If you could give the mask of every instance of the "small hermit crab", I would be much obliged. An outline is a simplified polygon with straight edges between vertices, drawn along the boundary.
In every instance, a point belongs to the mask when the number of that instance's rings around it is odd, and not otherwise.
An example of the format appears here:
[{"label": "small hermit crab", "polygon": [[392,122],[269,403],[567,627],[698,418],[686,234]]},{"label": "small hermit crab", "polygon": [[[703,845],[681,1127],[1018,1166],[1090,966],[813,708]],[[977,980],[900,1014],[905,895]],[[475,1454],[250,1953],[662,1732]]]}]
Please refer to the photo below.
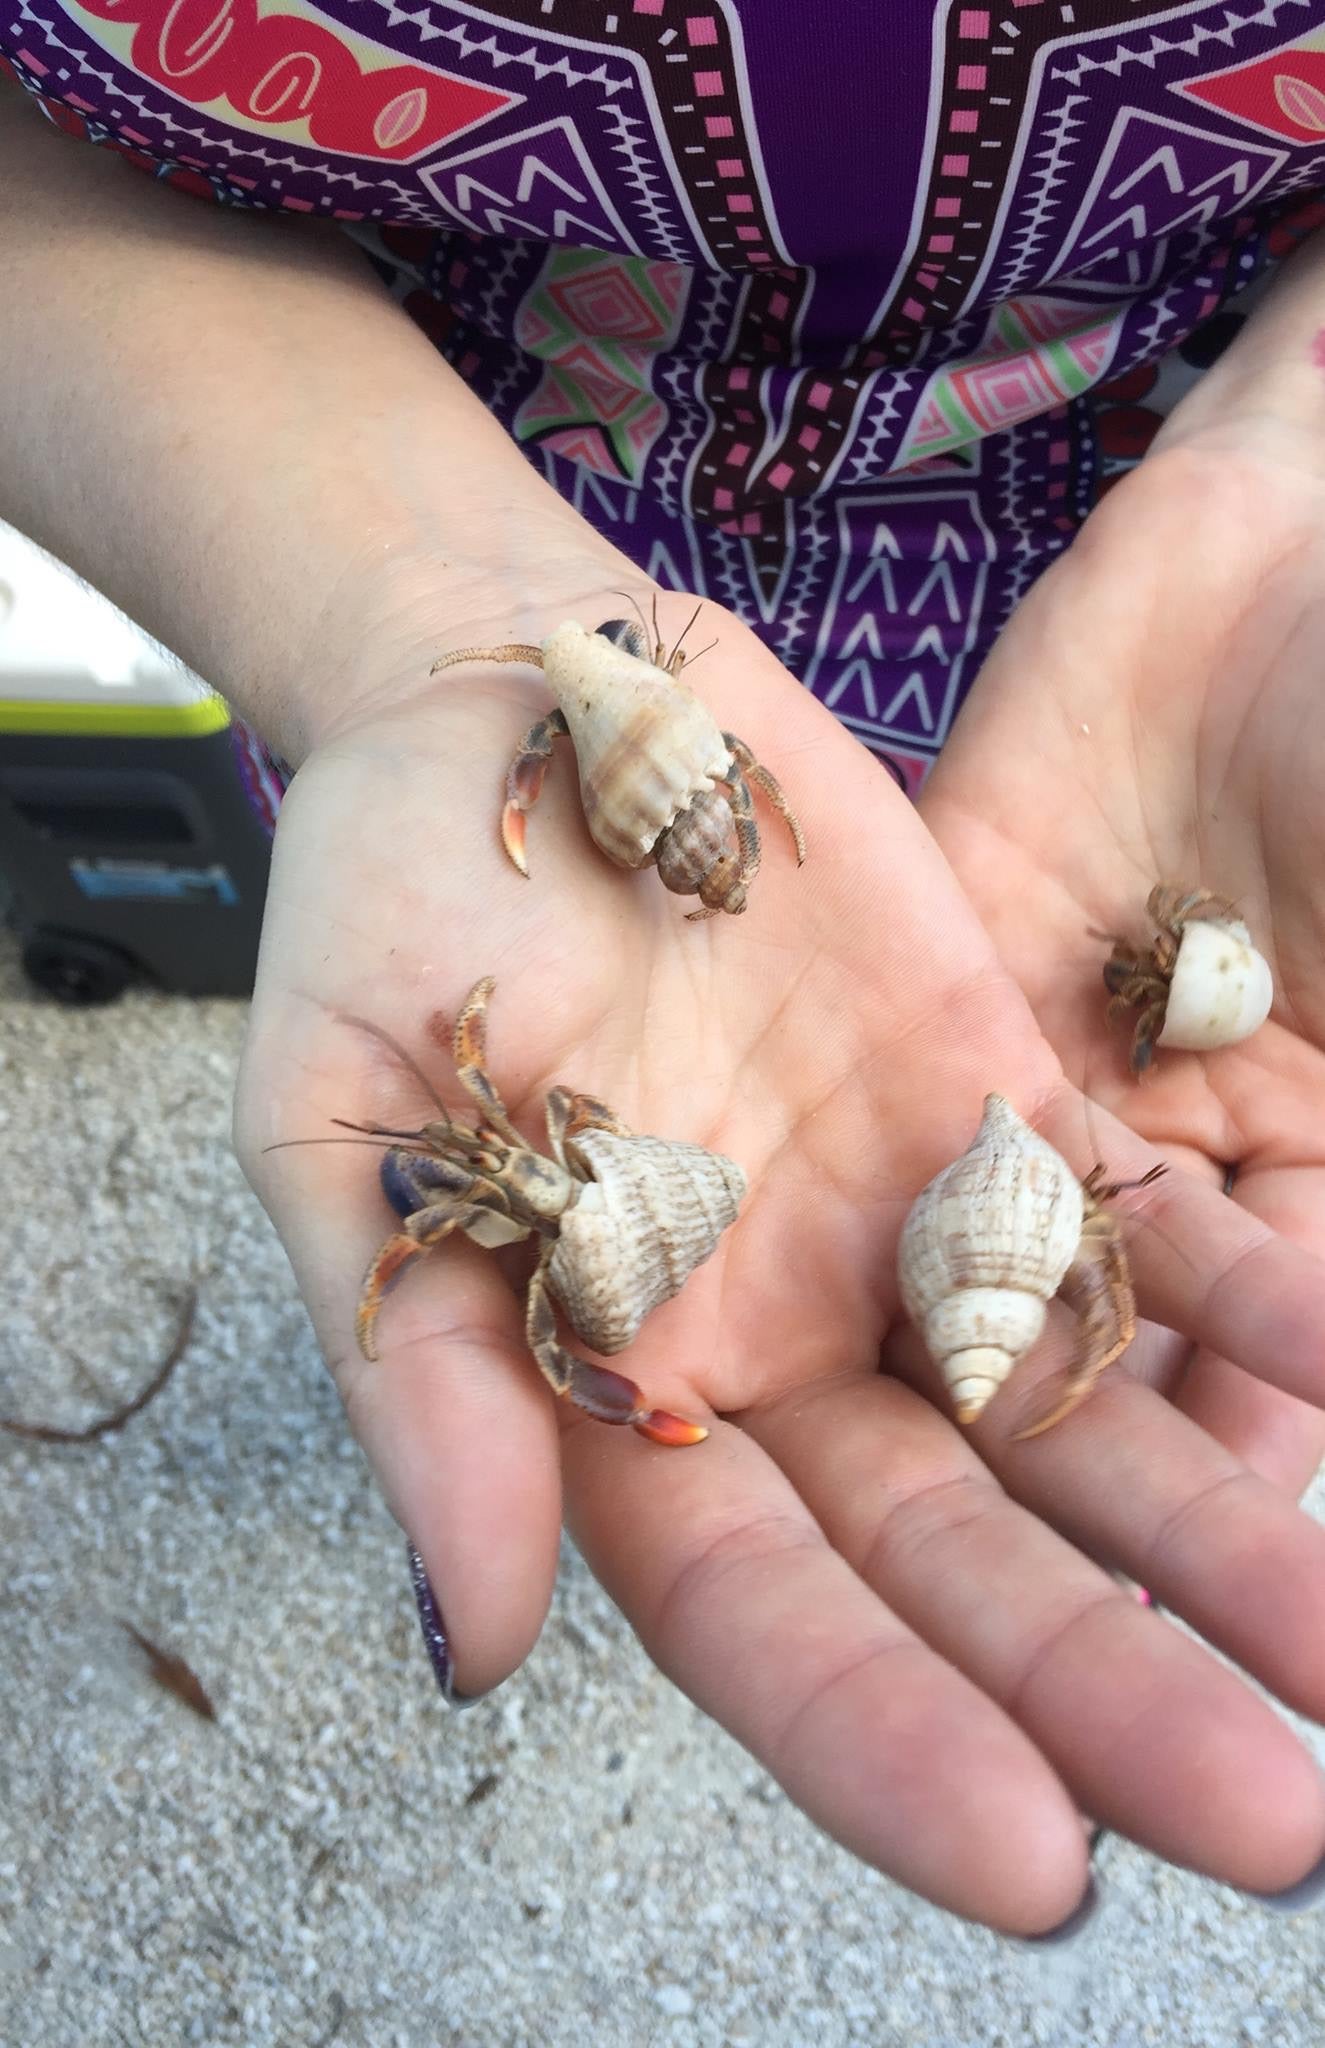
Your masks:
[{"label": "small hermit crab", "polygon": [[1136,1009],[1139,1013],[1129,1057],[1130,1070],[1139,1075],[1150,1065],[1155,1046],[1181,1050],[1208,1051],[1238,1043],[1259,1028],[1269,1014],[1274,994],[1269,965],[1252,944],[1250,932],[1233,903],[1204,889],[1159,884],[1147,898],[1147,912],[1157,932],[1150,947],[1140,950],[1118,937],[1102,974],[1111,999],[1106,1010],[1110,1020]]},{"label": "small hermit crab", "polygon": [[522,1140],[485,1068],[486,1008],[495,983],[487,977],[472,989],[455,1022],[452,1051],[459,1081],[481,1112],[476,1126],[459,1123],[446,1112],[413,1134],[365,1124],[348,1128],[399,1140],[382,1157],[381,1185],[403,1224],[381,1247],[365,1275],[355,1322],[364,1356],[375,1359],[375,1327],[384,1289],[405,1265],[458,1230],[488,1249],[537,1237],[540,1255],[527,1292],[525,1327],[530,1351],[555,1392],[597,1420],[629,1426],[661,1445],[689,1445],[704,1440],[706,1428],[645,1405],[640,1388],[628,1378],[571,1354],[557,1342],[554,1298],[583,1342],[609,1357],[627,1348],[652,1309],[677,1294],[736,1216],[747,1182],[735,1162],[695,1144],[634,1134],[603,1102],[556,1086],[545,1097],[550,1159]]},{"label": "small hermit crab", "polygon": [[1078,1354],[1056,1408],[1018,1436],[1031,1438],[1055,1425],[1085,1398],[1104,1369],[1121,1355],[1135,1335],[1135,1303],[1118,1221],[1103,1205],[1126,1187],[1146,1186],[1165,1170],[1159,1165],[1137,1182],[1108,1182],[1099,1166],[1080,1182],[1062,1156],[1022,1120],[1003,1097],[992,1092],[985,1099],[981,1124],[971,1147],[923,1189],[908,1214],[898,1249],[901,1299],[944,1378],[961,1424],[976,1419],[1044,1329],[1048,1301],[1059,1294],[1080,1318]]},{"label": "small hermit crab", "polygon": [[743,912],[762,859],[750,785],[759,788],[785,821],[795,843],[798,866],[805,858],[804,836],[777,782],[735,734],[723,732],[680,674],[685,662],[680,638],[669,656],[658,636],[655,610],[653,647],[641,623],[612,619],[591,632],[575,621],[564,621],[540,645],[518,644],[453,652],[434,662],[432,672],[475,661],[527,663],[542,668],[558,707],[526,731],[508,774],[501,833],[507,854],[522,874],[528,874],[525,850],[526,815],[538,798],[557,737],[570,737],[578,761],[582,802],[591,837],[613,863],[632,870],[654,864],[665,887],[680,895],[699,895],[702,908],[688,915],[693,920]]}]

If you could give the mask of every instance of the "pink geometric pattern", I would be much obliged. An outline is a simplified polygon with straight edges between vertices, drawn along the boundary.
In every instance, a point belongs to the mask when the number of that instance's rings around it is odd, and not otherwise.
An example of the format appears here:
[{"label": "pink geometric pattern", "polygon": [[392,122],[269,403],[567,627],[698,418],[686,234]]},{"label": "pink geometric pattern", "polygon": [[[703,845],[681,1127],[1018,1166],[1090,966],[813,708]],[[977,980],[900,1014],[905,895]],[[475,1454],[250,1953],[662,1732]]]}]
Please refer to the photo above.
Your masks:
[{"label": "pink geometric pattern", "polygon": [[1001,431],[1084,392],[1107,371],[1122,328],[1122,313],[1115,311],[1103,317],[1073,302],[1041,297],[1008,302],[994,312],[982,346],[955,366],[936,371],[927,384],[898,456],[898,467],[950,451],[991,432]]},{"label": "pink geometric pattern", "polygon": [[667,409],[652,387],[652,360],[674,341],[686,303],[688,272],[680,265],[582,250],[551,249],[538,279],[519,307],[514,330],[518,345],[545,365],[539,384],[519,408],[513,425],[517,439],[547,445],[603,475],[637,478],[667,421]]}]

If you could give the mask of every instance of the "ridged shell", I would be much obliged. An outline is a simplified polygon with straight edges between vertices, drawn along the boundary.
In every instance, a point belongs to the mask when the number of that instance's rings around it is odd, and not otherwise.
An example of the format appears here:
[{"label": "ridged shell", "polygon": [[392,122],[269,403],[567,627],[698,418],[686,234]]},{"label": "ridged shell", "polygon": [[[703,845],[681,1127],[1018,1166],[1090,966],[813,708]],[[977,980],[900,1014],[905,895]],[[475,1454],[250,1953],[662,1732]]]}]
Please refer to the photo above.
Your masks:
[{"label": "ridged shell", "polygon": [[899,1244],[899,1278],[903,1301],[952,1391],[961,1420],[972,1420],[1038,1335],[1043,1323],[1043,1305],[1055,1295],[1079,1246],[1085,1217],[1081,1185],[1064,1159],[1018,1116],[1003,1097],[987,1095],[980,1127],[972,1146],[921,1192],[908,1215]]},{"label": "ridged shell", "polygon": [[1268,1016],[1274,996],[1269,965],[1251,943],[1250,932],[1244,923],[1194,920],[1184,925],[1170,985],[1163,1026],[1155,1043],[1171,1049],[1210,1050],[1240,1042],[1258,1029]]},{"label": "ridged shell", "polygon": [[694,894],[725,858],[734,860],[734,820],[727,797],[715,789],[696,798],[670,830],[657,855],[658,874],[665,887],[676,894]]},{"label": "ridged shell", "polygon": [[582,800],[590,832],[602,851],[618,864],[633,869],[647,865],[658,837],[697,796],[712,789],[731,767],[731,756],[716,722],[687,685],[597,633],[569,620],[556,628],[542,644],[544,671],[551,691],[568,724],[579,767]]},{"label": "ridged shell", "polygon": [[550,1284],[578,1335],[595,1350],[610,1356],[628,1347],[651,1310],[677,1293],[693,1271],[711,1255],[723,1230],[734,1220],[746,1189],[746,1176],[732,1160],[690,1143],[590,1130],[573,1139],[571,1150],[580,1156],[594,1176],[560,1220],[558,1241],[549,1268]]}]

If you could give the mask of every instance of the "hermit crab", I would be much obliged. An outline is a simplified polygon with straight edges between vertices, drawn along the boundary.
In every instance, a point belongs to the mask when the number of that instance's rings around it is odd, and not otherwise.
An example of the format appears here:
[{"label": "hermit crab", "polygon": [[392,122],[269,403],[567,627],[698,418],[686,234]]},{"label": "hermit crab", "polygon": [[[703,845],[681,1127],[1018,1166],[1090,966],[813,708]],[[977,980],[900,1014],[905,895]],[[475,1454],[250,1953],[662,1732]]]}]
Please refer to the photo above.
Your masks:
[{"label": "hermit crab", "polygon": [[376,1254],[364,1279],[355,1323],[360,1347],[369,1360],[376,1358],[375,1327],[385,1288],[404,1266],[458,1230],[488,1249],[536,1237],[540,1252],[527,1292],[525,1326],[528,1347],[554,1392],[599,1421],[629,1425],[660,1445],[691,1445],[707,1436],[705,1427],[646,1406],[640,1388],[628,1378],[569,1353],[557,1340],[554,1300],[585,1344],[610,1357],[627,1348],[652,1309],[677,1294],[735,1218],[747,1184],[735,1162],[695,1144],[637,1135],[596,1098],[555,1086],[545,1098],[550,1159],[522,1140],[486,1070],[486,1011],[495,983],[486,977],[468,995],[455,1023],[452,1050],[458,1079],[481,1113],[477,1125],[463,1124],[446,1113],[412,1133],[370,1124],[347,1128],[396,1141],[382,1157],[381,1185],[403,1223]]},{"label": "hermit crab", "polygon": [[1252,944],[1250,932],[1233,903],[1204,889],[1161,884],[1150,891],[1146,910],[1157,932],[1151,946],[1140,950],[1118,937],[1102,974],[1111,999],[1106,1010],[1110,1020],[1136,1009],[1139,1013],[1129,1057],[1130,1070],[1139,1076],[1150,1065],[1155,1047],[1207,1051],[1238,1043],[1259,1028],[1269,1014],[1274,994],[1269,965]]},{"label": "hermit crab", "polygon": [[908,1215],[898,1248],[901,1297],[943,1376],[961,1424],[974,1421],[1045,1328],[1047,1302],[1059,1294],[1079,1317],[1078,1354],[1057,1407],[1019,1435],[1031,1437],[1055,1425],[1084,1399],[1103,1370],[1123,1353],[1135,1335],[1136,1309],[1118,1221],[1104,1205],[1126,1187],[1146,1186],[1164,1170],[1160,1165],[1137,1182],[1108,1182],[1098,1166],[1081,1182],[1060,1154],[1024,1122],[1000,1094],[985,1097],[980,1128],[970,1148],[921,1191]]},{"label": "hermit crab", "polygon": [[439,658],[432,673],[474,661],[527,663],[542,668],[558,707],[526,731],[508,774],[502,833],[505,849],[520,873],[528,875],[525,847],[526,815],[538,798],[557,737],[570,737],[578,760],[582,801],[591,837],[611,861],[630,870],[654,864],[665,887],[680,895],[698,895],[703,907],[688,914],[691,920],[743,912],[762,857],[750,785],[760,789],[792,833],[799,866],[805,860],[804,836],[776,780],[735,734],[722,731],[682,677],[684,632],[669,656],[658,636],[655,609],[653,646],[641,622],[610,620],[591,632],[575,621],[562,622],[539,646],[520,644],[464,649]]}]

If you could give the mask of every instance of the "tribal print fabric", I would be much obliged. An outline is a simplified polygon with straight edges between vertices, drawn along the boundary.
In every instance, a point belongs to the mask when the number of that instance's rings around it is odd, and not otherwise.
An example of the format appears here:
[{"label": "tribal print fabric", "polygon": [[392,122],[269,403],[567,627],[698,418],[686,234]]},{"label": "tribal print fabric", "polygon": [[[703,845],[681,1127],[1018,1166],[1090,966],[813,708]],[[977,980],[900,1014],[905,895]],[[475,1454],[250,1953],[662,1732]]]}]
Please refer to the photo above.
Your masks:
[{"label": "tribal print fabric", "polygon": [[203,200],[334,218],[364,244],[405,306],[561,492],[658,581],[726,604],[916,791],[994,637],[1034,579],[1070,541],[1099,492],[1141,454],[1163,411],[1232,336],[1255,280],[1325,215],[1325,0],[996,0],[989,7],[925,0],[488,0],[0,0],[0,55],[54,120]]}]

